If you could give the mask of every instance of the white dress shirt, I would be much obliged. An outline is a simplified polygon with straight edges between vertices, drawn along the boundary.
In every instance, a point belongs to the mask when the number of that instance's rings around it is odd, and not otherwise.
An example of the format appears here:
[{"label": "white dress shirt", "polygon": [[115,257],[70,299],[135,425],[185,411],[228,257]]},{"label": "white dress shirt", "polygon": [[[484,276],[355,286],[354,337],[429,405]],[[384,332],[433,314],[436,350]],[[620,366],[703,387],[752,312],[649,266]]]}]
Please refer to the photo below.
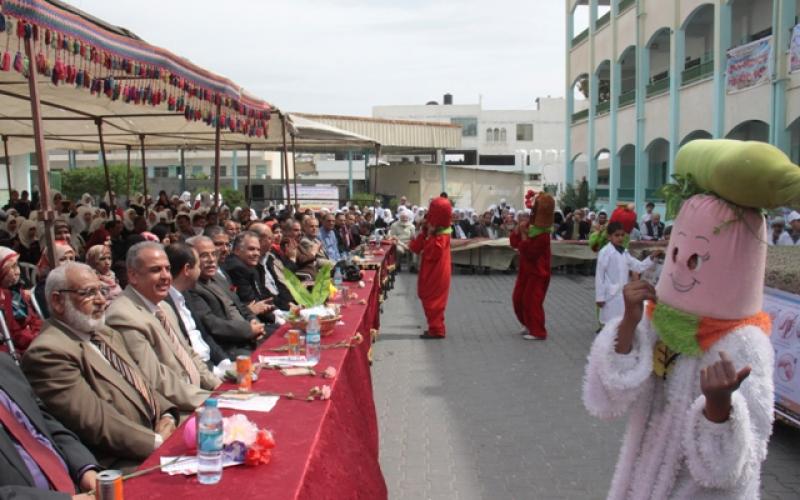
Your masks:
[{"label": "white dress shirt", "polygon": [[192,348],[202,361],[207,362],[210,358],[210,348],[207,343],[203,340],[201,332],[198,329],[190,311],[186,305],[184,296],[178,290],[171,286],[169,292],[169,294],[176,306],[177,311],[189,336],[189,338]]}]

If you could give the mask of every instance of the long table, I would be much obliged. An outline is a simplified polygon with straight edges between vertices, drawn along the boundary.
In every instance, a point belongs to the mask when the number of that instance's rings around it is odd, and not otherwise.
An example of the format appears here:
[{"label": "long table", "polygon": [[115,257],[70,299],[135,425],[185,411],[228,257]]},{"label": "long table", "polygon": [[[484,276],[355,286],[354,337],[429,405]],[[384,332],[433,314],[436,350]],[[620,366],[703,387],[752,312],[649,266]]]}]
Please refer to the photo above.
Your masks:
[{"label": "long table", "polygon": [[[243,465],[226,468],[220,483],[210,486],[200,485],[194,476],[171,476],[157,471],[125,482],[125,495],[127,499],[170,500],[189,498],[239,499],[256,498],[285,499],[383,499],[387,497],[387,490],[378,459],[378,427],[373,395],[369,361],[372,338],[378,328],[383,278],[380,269],[364,271],[365,288],[359,288],[353,283],[348,283],[358,297],[342,310],[343,325],[337,325],[332,335],[321,338],[323,345],[335,344],[361,334],[363,342],[351,348],[323,349],[317,371],[333,366],[338,372],[333,380],[308,376],[288,377],[275,370],[262,370],[252,389],[259,392],[292,393],[297,399],[281,398],[270,413],[243,412],[223,409],[223,416],[241,412],[261,428],[268,428],[273,432],[277,444],[270,464],[251,467]],[[140,470],[157,465],[161,456],[176,456],[193,453],[184,445],[182,426],[140,466]],[[278,355],[269,349],[287,344],[283,334],[289,329],[287,324],[271,336],[252,356],[255,362],[259,355]],[[331,385],[332,393],[330,401],[304,401],[311,387]],[[221,390],[234,389],[233,384],[225,384]]]}]

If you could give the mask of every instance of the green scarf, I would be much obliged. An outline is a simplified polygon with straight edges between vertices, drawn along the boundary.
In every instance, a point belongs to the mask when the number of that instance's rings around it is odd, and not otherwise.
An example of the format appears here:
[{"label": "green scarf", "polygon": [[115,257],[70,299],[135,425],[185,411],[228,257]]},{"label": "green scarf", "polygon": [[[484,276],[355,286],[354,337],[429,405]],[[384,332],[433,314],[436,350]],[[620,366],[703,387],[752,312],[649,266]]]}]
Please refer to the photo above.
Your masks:
[{"label": "green scarf", "polygon": [[440,228],[436,230],[435,235],[450,235],[452,232],[452,227],[446,227],[444,228]]},{"label": "green scarf", "polygon": [[697,339],[697,335],[700,325],[701,317],[675,309],[660,303],[652,310],[651,322],[662,342],[673,351],[697,357],[703,353]]},{"label": "green scarf", "polygon": [[543,228],[535,226],[530,226],[528,232],[528,237],[533,238],[542,234],[547,233],[552,233],[553,229],[553,226]]}]

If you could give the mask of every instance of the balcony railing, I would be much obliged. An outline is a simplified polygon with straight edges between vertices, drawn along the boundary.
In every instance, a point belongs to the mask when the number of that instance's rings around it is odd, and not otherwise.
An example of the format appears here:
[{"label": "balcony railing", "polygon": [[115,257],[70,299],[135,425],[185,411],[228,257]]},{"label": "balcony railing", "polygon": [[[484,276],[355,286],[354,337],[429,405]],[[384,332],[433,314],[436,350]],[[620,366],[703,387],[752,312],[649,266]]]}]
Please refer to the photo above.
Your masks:
[{"label": "balcony railing", "polygon": [[571,46],[574,47],[576,46],[588,38],[589,34],[589,28],[587,28],[581,32],[572,39]]},{"label": "balcony railing", "polygon": [[618,104],[620,108],[631,104],[635,101],[636,97],[636,90],[632,89],[627,91],[620,94]]},{"label": "balcony railing", "polygon": [[655,189],[645,189],[645,197],[646,201],[663,202],[664,200],[663,196],[662,196],[660,188]]},{"label": "balcony railing", "polygon": [[635,197],[635,188],[619,188],[617,191],[617,196],[618,200],[625,201],[633,201]]},{"label": "balcony railing", "polygon": [[620,15],[630,7],[636,3],[636,0],[620,0],[618,6],[618,15]]},{"label": "balcony railing", "polygon": [[714,61],[713,54],[707,54],[701,59],[699,58],[691,60],[686,63],[686,68],[682,72],[682,85],[686,85],[713,75],[714,71]]},{"label": "balcony railing", "polygon": [[659,79],[653,81],[647,85],[647,97],[658,95],[664,93],[668,91],[670,86],[670,80],[668,72],[667,75],[663,76]]},{"label": "balcony railing", "polygon": [[603,102],[599,102],[596,106],[596,113],[598,116],[601,115],[608,113],[610,108],[610,101],[605,101]]},{"label": "balcony railing", "polygon": [[610,11],[605,14],[596,20],[596,30],[598,30],[602,27],[609,23],[611,15]]},{"label": "balcony railing", "polygon": [[575,123],[582,120],[587,119],[589,114],[589,109],[585,109],[580,111],[573,113],[572,118],[572,123]]},{"label": "balcony railing", "polygon": [[599,199],[608,199],[610,194],[610,192],[609,188],[596,188],[595,191],[596,197]]}]

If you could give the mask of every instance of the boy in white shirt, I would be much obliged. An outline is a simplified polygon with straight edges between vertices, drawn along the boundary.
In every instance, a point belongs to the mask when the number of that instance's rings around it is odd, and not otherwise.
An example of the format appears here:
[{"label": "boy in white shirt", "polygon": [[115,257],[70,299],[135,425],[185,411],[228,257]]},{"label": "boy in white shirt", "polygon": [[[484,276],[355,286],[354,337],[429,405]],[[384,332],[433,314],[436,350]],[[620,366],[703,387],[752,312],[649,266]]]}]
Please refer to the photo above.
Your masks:
[{"label": "boy in white shirt", "polygon": [[595,278],[596,286],[596,303],[600,310],[599,317],[600,323],[604,325],[617,317],[621,317],[624,312],[623,288],[629,281],[630,272],[642,273],[654,266],[658,257],[664,254],[662,250],[655,251],[647,259],[640,261],[631,256],[623,245],[626,235],[621,223],[615,221],[608,224],[607,230],[609,242],[599,251]]}]

